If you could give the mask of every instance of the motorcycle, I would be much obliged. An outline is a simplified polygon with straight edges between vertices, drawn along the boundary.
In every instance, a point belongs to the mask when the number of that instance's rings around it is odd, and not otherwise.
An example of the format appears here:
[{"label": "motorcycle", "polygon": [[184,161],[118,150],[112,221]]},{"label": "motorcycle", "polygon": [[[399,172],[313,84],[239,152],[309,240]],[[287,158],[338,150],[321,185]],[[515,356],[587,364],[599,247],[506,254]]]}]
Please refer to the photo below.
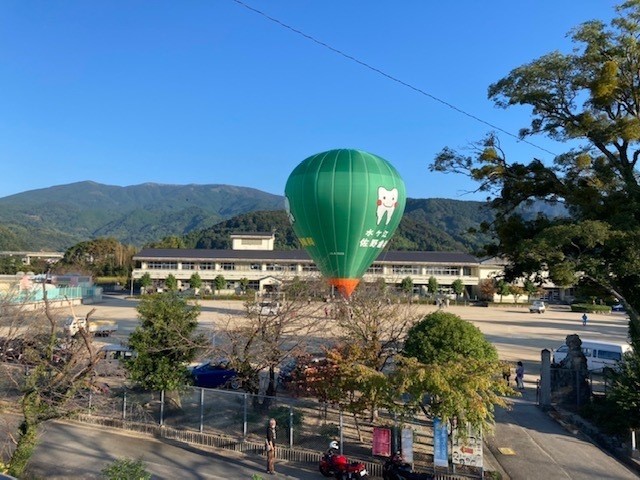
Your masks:
[{"label": "motorcycle", "polygon": [[410,464],[405,462],[400,454],[396,453],[393,457],[389,458],[383,465],[383,480],[434,480],[434,475],[427,473],[414,472]]},{"label": "motorcycle", "polygon": [[326,477],[333,477],[338,480],[346,480],[369,479],[365,464],[361,462],[349,462],[346,456],[338,454],[337,449],[331,448],[322,455],[319,465],[319,469],[321,474]]}]

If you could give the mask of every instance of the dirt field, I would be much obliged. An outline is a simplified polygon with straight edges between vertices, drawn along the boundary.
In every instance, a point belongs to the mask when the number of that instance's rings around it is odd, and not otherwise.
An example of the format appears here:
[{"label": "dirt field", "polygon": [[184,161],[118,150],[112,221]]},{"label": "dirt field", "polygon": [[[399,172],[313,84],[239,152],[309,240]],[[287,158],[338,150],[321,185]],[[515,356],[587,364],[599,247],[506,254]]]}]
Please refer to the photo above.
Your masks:
[{"label": "dirt field", "polygon": [[[510,361],[523,360],[527,374],[526,379],[533,382],[536,377],[542,348],[554,348],[563,343],[567,334],[577,333],[586,338],[596,338],[609,341],[626,341],[628,329],[628,320],[625,313],[597,314],[590,314],[588,325],[583,328],[580,314],[571,312],[567,306],[550,306],[544,314],[529,313],[526,305],[519,306],[489,307],[456,306],[452,304],[447,310],[475,324],[497,348],[501,358]],[[123,297],[106,296],[102,304],[75,306],[76,314],[83,315],[92,309],[97,308],[92,318],[115,320],[119,323],[118,335],[110,338],[96,340],[115,343],[124,338],[134,329],[138,322],[136,309],[137,300]],[[213,332],[215,328],[228,322],[242,322],[244,318],[244,304],[240,301],[218,300],[200,301],[202,309],[199,322],[204,330]],[[418,305],[416,309],[418,318],[438,308],[434,306]],[[318,338],[318,343],[325,339]]]}]

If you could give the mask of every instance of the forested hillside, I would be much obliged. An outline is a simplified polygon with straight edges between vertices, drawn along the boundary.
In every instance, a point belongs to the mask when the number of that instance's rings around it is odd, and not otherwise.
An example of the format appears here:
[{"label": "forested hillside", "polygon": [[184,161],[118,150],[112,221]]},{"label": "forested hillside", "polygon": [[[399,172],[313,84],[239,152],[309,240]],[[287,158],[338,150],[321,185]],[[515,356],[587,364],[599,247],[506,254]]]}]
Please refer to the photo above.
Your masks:
[{"label": "forested hillside", "polygon": [[0,199],[0,244],[7,244],[7,249],[50,250],[63,250],[77,243],[99,237],[113,237],[125,244],[141,245],[171,235],[184,235],[194,230],[204,228],[239,214],[260,209],[274,210],[283,208],[283,197],[250,188],[222,185],[162,185],[150,183],[125,187],[104,185],[88,181],[25,192]]},{"label": "forested hillside", "polygon": [[[398,229],[388,246],[392,250],[405,250],[476,251],[489,239],[483,235],[467,233],[470,228],[478,228],[481,222],[491,220],[490,212],[484,208],[484,204],[480,202],[469,202],[441,199],[408,199],[405,213]],[[200,231],[194,231],[186,236],[184,243],[187,248],[202,248],[225,249],[231,247],[230,234],[234,232],[263,232],[276,231],[275,249],[291,249],[300,247],[286,216],[285,211],[263,211],[247,213],[219,223],[210,228]]]}]

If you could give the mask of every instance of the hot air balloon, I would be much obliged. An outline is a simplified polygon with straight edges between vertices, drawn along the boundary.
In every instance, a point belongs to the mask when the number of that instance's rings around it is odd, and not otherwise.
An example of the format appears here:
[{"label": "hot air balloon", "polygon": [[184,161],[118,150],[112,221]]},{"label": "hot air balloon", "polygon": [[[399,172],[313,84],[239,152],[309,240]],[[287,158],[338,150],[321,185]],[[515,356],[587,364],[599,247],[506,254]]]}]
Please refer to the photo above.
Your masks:
[{"label": "hot air balloon", "polygon": [[406,197],[404,182],[394,167],[381,157],[363,151],[350,149],[336,149],[314,155],[301,162],[289,176],[285,189],[285,202],[288,215],[298,239],[314,261],[321,273],[348,299],[361,277],[387,244],[399,224],[405,207]]}]

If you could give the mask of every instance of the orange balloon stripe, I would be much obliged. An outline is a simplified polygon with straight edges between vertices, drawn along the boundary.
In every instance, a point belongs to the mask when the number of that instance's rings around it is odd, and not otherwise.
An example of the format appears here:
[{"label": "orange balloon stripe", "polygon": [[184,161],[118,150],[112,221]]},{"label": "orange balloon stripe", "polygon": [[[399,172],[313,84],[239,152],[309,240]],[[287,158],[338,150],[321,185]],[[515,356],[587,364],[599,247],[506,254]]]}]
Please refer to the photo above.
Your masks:
[{"label": "orange balloon stripe", "polygon": [[333,278],[329,280],[329,284],[335,286],[338,290],[345,298],[349,298],[359,283],[360,279],[346,278]]}]

